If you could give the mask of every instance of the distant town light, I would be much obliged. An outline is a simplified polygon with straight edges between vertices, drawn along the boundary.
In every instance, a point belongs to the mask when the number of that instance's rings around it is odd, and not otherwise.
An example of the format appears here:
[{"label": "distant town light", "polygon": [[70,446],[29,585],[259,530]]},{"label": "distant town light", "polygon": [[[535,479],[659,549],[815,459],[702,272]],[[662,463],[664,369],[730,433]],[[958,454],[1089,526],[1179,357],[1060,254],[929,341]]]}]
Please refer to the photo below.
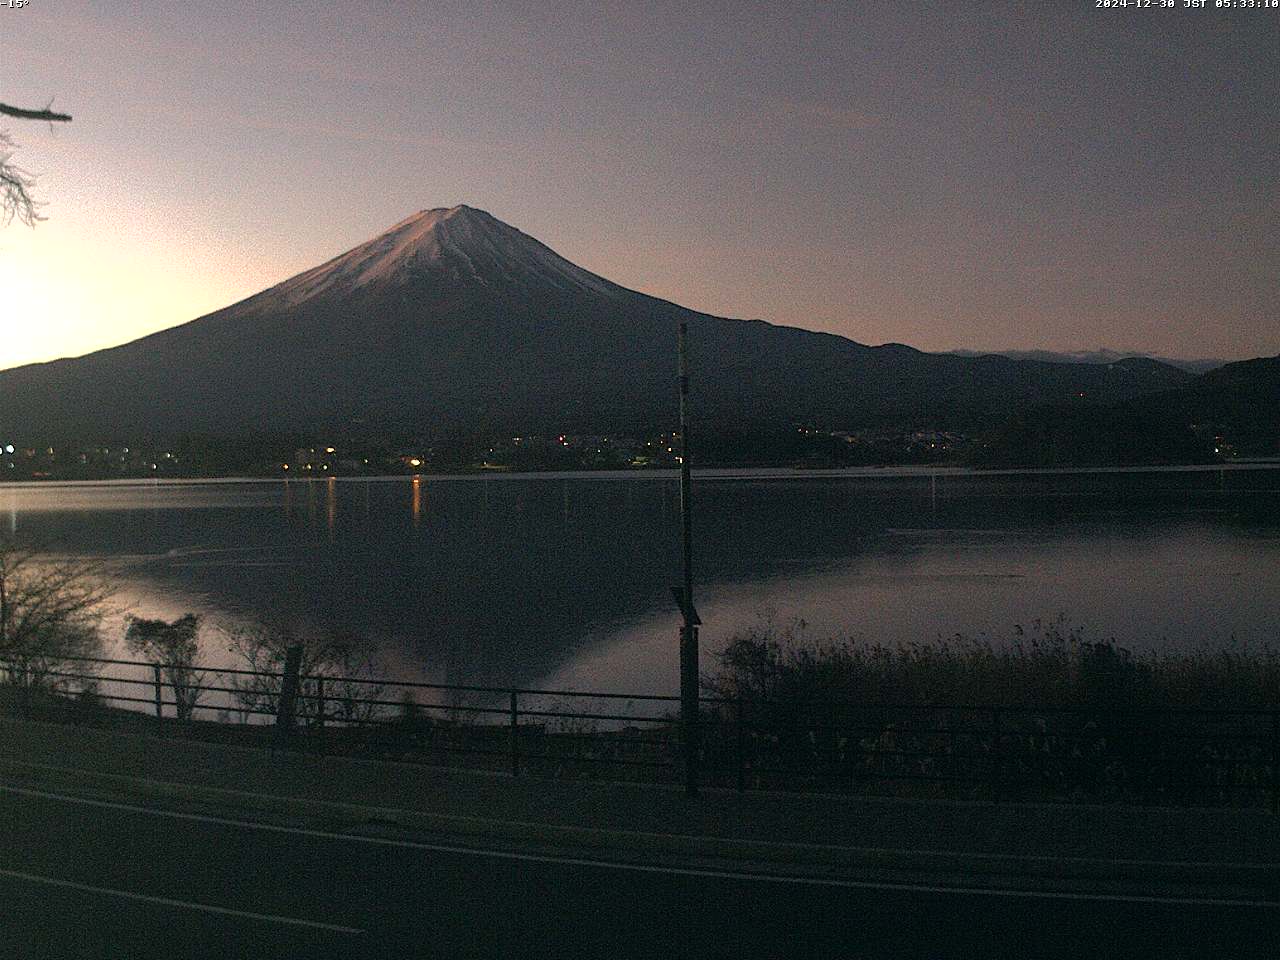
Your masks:
[{"label": "distant town light", "polygon": [[325,453],[332,454],[336,452],[335,448],[331,446],[325,448]]},{"label": "distant town light", "polygon": [[422,461],[417,458],[411,458],[409,461],[409,465],[416,468],[422,466]]},{"label": "distant town light", "polygon": [[7,444],[4,449],[6,453],[11,455],[15,452],[15,448],[13,444]]}]

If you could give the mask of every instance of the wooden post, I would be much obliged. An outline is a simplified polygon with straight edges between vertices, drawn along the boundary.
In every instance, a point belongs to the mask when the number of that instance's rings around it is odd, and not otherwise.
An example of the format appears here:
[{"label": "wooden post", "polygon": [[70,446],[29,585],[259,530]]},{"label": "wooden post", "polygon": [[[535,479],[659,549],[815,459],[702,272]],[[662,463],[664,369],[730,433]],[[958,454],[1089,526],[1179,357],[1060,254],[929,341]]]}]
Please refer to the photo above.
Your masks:
[{"label": "wooden post", "polygon": [[155,712],[158,728],[163,726],[162,671],[160,664],[153,664],[154,693],[155,697]]},{"label": "wooden post", "polygon": [[296,712],[296,704],[299,688],[299,674],[303,649],[301,645],[294,645],[288,648],[277,713],[277,738],[287,737],[293,729]]},{"label": "wooden post", "polygon": [[992,764],[991,783],[994,802],[999,802],[1002,796],[1001,767],[1001,733],[1000,714],[998,709],[992,708]]},{"label": "wooden post", "polygon": [[518,707],[518,692],[512,689],[509,696],[510,736],[510,751],[511,773],[513,777],[520,777],[519,735],[518,724],[519,720]]},{"label": "wooden post", "polygon": [[1272,810],[1274,814],[1280,815],[1280,710],[1273,710],[1271,717],[1271,778]]},{"label": "wooden post", "polygon": [[745,732],[745,706],[743,700],[739,698],[735,701],[736,711],[736,753],[737,775],[737,790],[741,792],[745,791],[746,785],[745,754],[746,737]]}]

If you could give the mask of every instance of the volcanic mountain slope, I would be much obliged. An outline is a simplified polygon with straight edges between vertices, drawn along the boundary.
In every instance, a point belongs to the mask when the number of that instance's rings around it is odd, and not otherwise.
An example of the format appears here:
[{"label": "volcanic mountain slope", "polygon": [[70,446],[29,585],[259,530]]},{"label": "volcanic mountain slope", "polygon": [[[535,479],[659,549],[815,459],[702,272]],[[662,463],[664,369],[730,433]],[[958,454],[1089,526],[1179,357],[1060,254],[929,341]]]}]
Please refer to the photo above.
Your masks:
[{"label": "volcanic mountain slope", "polygon": [[1103,365],[1046,363],[993,356],[930,355],[895,343],[871,348],[837,336],[764,323],[711,317],[619,286],[572,264],[532,238],[473,207],[424,210],[345,254],[223,310],[128,344],[78,358],[0,371],[0,428],[17,437],[74,439],[155,437],[187,433],[228,434],[249,431],[411,430],[422,435],[451,430],[614,431],[671,426],[674,419],[676,324],[689,321],[695,413],[704,423],[754,427],[808,423],[843,428],[889,424],[969,429],[1032,403],[1072,400],[1115,401],[1181,385],[1189,375],[1155,361],[1135,360]]}]

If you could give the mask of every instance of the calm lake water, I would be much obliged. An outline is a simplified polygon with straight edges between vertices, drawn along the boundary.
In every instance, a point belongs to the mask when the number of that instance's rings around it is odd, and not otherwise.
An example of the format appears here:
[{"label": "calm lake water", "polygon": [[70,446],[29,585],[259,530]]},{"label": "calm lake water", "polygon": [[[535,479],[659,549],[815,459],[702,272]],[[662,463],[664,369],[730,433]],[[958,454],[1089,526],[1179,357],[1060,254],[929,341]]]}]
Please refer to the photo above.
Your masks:
[{"label": "calm lake water", "polygon": [[[380,643],[388,670],[402,678],[669,693],[678,688],[676,611],[668,588],[680,578],[678,489],[673,475],[631,473],[364,480],[0,485],[0,531],[57,552],[108,558],[119,575],[121,604],[145,617],[204,613],[210,622],[285,621],[302,633],[333,630],[363,634]],[[893,643],[963,633],[1007,638],[1015,625],[1064,614],[1094,636],[1112,636],[1134,648],[1280,639],[1280,469],[1261,468],[1018,474],[875,470],[834,474],[773,471],[695,478],[696,575],[705,665],[735,631],[804,619],[810,636],[840,634]],[[215,633],[205,638],[208,661],[231,663]],[[119,618],[108,631],[118,646]]]}]

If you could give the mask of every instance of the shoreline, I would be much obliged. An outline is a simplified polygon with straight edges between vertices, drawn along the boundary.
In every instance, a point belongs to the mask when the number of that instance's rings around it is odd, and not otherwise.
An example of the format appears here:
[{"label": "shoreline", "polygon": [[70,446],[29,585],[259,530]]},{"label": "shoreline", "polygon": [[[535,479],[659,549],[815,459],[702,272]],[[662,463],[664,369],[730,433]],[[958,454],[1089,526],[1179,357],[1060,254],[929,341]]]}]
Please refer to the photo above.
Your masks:
[{"label": "shoreline", "polygon": [[[1168,474],[1280,470],[1280,458],[1244,460],[1215,464],[1053,467],[1049,468],[983,468],[915,465],[831,468],[768,467],[734,467],[693,469],[694,478],[710,481],[737,480],[876,478],[1054,476],[1142,474],[1153,473]],[[83,480],[52,479],[0,481],[0,489],[36,489],[56,487],[167,487],[214,485],[338,482],[389,483],[426,479],[437,481],[580,480],[678,480],[678,469],[648,469],[644,470],[503,471],[368,475],[273,476],[267,477],[241,476],[217,477],[149,478],[144,477]]]}]

